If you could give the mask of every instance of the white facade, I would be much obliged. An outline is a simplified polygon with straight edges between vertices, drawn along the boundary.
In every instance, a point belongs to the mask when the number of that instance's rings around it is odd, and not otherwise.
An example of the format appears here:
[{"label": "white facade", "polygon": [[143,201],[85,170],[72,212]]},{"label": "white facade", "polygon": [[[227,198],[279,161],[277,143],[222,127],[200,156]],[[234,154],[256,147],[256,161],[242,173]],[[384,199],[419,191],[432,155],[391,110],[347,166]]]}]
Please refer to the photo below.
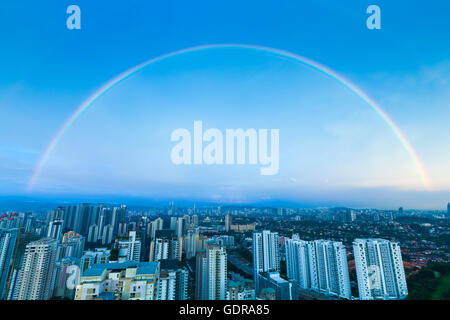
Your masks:
[{"label": "white facade", "polygon": [[159,285],[158,292],[158,300],[175,300],[176,298],[176,282],[177,278],[176,275],[176,271],[172,270],[167,272],[162,272],[159,280],[158,287]]},{"label": "white facade", "polygon": [[12,266],[14,252],[19,232],[20,229],[14,228],[12,229],[0,229],[0,300],[4,298],[6,294],[6,289],[8,277],[10,273],[10,269]]},{"label": "white facade", "polygon": [[57,240],[47,238],[29,243],[26,247],[25,253],[21,269],[19,273],[18,283],[16,289],[15,299],[20,300],[47,300],[51,298],[54,285],[54,274],[56,254],[57,244]]},{"label": "white facade", "polygon": [[265,230],[261,232],[253,232],[253,242],[252,246],[253,256],[254,276],[254,280],[256,288],[256,293],[259,294],[259,284],[258,277],[259,273],[263,272],[276,271],[280,271],[279,243],[279,242],[278,233]]},{"label": "white facade", "polygon": [[158,293],[159,263],[155,262],[135,262],[129,261],[122,263],[116,263],[98,264],[89,269],[82,275],[80,284],[76,286],[75,296],[75,300],[153,300],[157,299]]},{"label": "white facade", "polygon": [[118,262],[133,261],[140,262],[141,246],[141,241],[136,239],[136,231],[130,231],[128,239],[124,240],[117,240],[117,248],[119,252],[118,255]]},{"label": "white facade", "polygon": [[346,251],[345,247],[341,242],[318,240],[309,242],[301,240],[295,235],[293,238],[286,241],[286,258],[288,278],[296,281],[300,288],[307,289],[312,289],[327,294],[336,296],[347,299],[351,299],[351,291]]},{"label": "white facade", "polygon": [[400,247],[398,243],[382,239],[356,239],[353,243],[357,276],[358,282],[359,296],[361,300],[385,299],[405,299],[408,293]]},{"label": "white facade", "polygon": [[304,289],[308,289],[311,285],[310,276],[310,270],[308,252],[308,241],[300,240],[295,234],[292,239],[288,239],[286,242],[286,255],[287,277],[293,280],[298,284],[300,288]]},{"label": "white facade", "polygon": [[209,244],[207,251],[207,291],[208,295],[207,296],[208,300],[226,300],[227,282],[227,256],[225,248],[214,244]]}]

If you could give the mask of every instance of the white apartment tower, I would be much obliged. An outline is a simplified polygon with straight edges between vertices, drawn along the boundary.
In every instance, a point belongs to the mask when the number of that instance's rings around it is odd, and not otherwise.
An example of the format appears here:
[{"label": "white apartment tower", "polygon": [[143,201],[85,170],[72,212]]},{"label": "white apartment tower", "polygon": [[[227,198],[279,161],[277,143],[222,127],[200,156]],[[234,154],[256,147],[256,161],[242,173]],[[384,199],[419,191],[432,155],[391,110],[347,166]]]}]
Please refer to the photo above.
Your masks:
[{"label": "white apartment tower", "polygon": [[310,289],[332,295],[347,299],[351,299],[351,288],[350,284],[346,250],[345,246],[340,242],[320,240],[307,242],[299,239],[297,234],[293,238],[286,241],[286,261],[288,278],[294,280],[302,289]]},{"label": "white apartment tower", "polygon": [[321,240],[317,240],[308,243],[308,254],[311,279],[311,288],[328,294],[336,295],[342,298],[351,299],[351,292],[347,259],[345,246],[340,242]]},{"label": "white apartment tower", "polygon": [[293,238],[286,241],[286,257],[287,275],[289,279],[294,281],[298,284],[300,288],[305,289],[309,289],[311,285],[310,276],[309,260],[308,251],[308,242],[298,238],[298,235],[293,235]]},{"label": "white apartment tower", "polygon": [[227,284],[227,256],[225,248],[216,244],[208,244],[206,257],[207,269],[207,300],[226,300]]},{"label": "white apartment tower", "polygon": [[258,277],[260,272],[280,271],[279,243],[278,233],[266,230],[259,232],[253,232],[253,240],[252,247],[253,255],[254,277],[256,293],[259,294],[259,282]]},{"label": "white apartment tower", "polygon": [[57,249],[57,240],[49,238],[45,238],[40,240],[29,243],[26,248],[21,269],[19,273],[15,296],[15,300],[47,300],[51,297],[54,284],[54,277],[55,261]]},{"label": "white apartment tower", "polygon": [[404,299],[408,295],[408,291],[405,276],[400,247],[398,243],[382,239],[355,239],[353,245],[359,292],[359,297],[361,300],[388,299]]}]

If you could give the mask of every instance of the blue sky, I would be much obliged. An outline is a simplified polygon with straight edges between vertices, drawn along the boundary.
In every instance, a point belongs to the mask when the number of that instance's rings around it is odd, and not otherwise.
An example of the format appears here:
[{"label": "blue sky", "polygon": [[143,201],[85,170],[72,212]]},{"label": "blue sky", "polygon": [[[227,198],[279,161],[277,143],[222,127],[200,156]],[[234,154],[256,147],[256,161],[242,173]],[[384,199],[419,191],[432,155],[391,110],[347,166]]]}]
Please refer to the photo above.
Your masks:
[{"label": "blue sky", "polygon": [[[46,146],[64,122],[83,100],[109,79],[148,59],[183,48],[204,44],[233,43],[260,45],[286,50],[312,59],[331,68],[355,83],[382,106],[403,131],[418,153],[433,183],[433,190],[425,192],[409,159],[391,131],[367,105],[338,83],[314,71],[268,55],[242,50],[220,50],[194,53],[172,58],[148,68],[110,92],[79,119],[63,138],[44,168],[33,194],[113,194],[169,198],[192,198],[238,202],[265,200],[289,200],[314,204],[332,203],[349,205],[383,207],[407,206],[438,208],[450,199],[450,152],[447,147],[449,139],[450,34],[449,3],[442,1],[347,1],[344,5],[331,1],[162,1],[44,1],[20,1],[3,1],[0,5],[0,193],[7,195],[24,194],[27,181]],[[180,127],[190,127],[195,117],[201,117],[207,127],[255,127],[280,128],[280,174],[267,180],[257,175],[254,167],[230,168],[174,167],[167,161],[170,147],[170,131]],[[70,31],[65,28],[66,9],[69,4],[78,4],[82,11],[82,31]],[[382,30],[370,31],[365,26],[365,10],[369,4],[378,4],[382,11]]]}]

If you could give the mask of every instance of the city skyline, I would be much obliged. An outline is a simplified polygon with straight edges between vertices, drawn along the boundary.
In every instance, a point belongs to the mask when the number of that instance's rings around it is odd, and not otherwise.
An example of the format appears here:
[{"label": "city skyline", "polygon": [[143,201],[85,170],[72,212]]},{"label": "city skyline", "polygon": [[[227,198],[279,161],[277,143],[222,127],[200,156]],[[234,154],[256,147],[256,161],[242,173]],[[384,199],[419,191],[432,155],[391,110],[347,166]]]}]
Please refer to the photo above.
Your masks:
[{"label": "city skyline", "polygon": [[[280,208],[189,207],[183,208],[173,206],[136,211],[124,204],[116,205],[79,203],[75,205],[53,207],[44,214],[19,212],[0,215],[0,291],[3,299],[14,300],[294,300],[399,300],[440,295],[444,300],[448,295],[446,289],[429,283],[426,290],[417,290],[418,285],[428,285],[422,278],[429,268],[436,268],[446,273],[449,254],[446,238],[450,213],[424,212],[353,210],[342,208],[315,210]],[[446,281],[443,275],[439,283]]]}]

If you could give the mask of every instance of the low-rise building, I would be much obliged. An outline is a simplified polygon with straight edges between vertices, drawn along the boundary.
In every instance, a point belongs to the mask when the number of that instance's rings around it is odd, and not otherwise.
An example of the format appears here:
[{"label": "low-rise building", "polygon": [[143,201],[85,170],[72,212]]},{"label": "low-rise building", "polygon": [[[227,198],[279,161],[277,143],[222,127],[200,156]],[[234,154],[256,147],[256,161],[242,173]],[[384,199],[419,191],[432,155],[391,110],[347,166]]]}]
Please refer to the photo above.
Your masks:
[{"label": "low-rise building", "polygon": [[159,262],[140,262],[128,261],[126,262],[116,263],[96,264],[91,268],[87,269],[82,275],[80,284],[76,286],[75,300],[156,300],[158,288],[157,284],[159,277]]}]

